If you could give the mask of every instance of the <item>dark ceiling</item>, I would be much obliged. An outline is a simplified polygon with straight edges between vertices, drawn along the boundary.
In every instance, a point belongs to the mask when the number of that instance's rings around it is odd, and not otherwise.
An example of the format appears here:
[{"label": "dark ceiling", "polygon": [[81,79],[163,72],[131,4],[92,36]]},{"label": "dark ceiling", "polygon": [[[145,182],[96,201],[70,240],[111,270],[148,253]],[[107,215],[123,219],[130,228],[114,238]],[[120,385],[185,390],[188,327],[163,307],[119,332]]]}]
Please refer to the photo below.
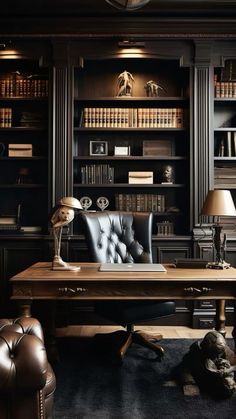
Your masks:
[{"label": "dark ceiling", "polygon": [[115,9],[104,0],[17,0],[7,0],[1,2],[0,17],[4,17],[17,16],[21,17],[26,16],[37,16],[41,17],[46,16],[54,17],[61,16],[98,16],[120,16],[126,14],[140,16],[167,16],[185,15],[187,16],[196,15],[200,16],[206,14],[214,16],[217,15],[227,15],[229,16],[236,15],[236,0],[151,0],[147,5],[140,9],[133,12],[126,12]]}]

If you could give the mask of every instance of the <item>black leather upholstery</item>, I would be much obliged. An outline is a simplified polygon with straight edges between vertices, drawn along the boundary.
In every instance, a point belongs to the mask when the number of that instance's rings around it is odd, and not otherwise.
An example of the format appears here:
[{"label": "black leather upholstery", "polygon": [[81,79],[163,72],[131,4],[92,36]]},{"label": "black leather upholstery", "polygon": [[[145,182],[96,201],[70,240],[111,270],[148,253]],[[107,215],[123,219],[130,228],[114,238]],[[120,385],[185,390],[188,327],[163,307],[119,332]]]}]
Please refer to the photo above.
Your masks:
[{"label": "black leather upholstery", "polygon": [[[139,263],[152,263],[152,229],[153,215],[150,213],[107,211],[102,212],[81,212],[80,214],[83,221],[84,231],[89,251],[91,256],[91,260],[95,262],[122,263],[134,262]],[[102,301],[95,303],[95,311],[100,315],[118,324],[125,326],[131,326],[136,323],[140,323],[163,316],[174,314],[175,310],[175,303],[171,301],[154,301]]]},{"label": "black leather upholstery", "polygon": [[152,245],[151,241],[152,223],[152,214],[144,213],[110,212],[106,211],[97,213],[85,212],[81,213],[85,226],[85,233],[92,260],[98,262],[118,263],[127,262],[152,263]]}]

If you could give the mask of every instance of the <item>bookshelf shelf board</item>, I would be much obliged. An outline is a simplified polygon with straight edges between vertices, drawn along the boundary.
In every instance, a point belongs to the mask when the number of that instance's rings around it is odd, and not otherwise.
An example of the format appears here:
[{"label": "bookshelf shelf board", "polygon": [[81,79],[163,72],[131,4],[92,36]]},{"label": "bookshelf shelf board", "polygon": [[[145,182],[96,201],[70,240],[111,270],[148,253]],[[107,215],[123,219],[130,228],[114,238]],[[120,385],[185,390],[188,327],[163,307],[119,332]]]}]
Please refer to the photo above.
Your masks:
[{"label": "bookshelf shelf board", "polygon": [[74,131],[77,132],[106,132],[110,131],[121,132],[135,131],[135,132],[139,131],[142,132],[146,132],[148,129],[148,132],[159,132],[163,131],[168,132],[184,132],[187,130],[184,128],[138,128],[140,127],[135,128],[129,127],[131,128],[110,128],[106,127],[100,128],[86,128],[80,127],[78,128],[74,128]]},{"label": "bookshelf shelf board", "polygon": [[214,101],[217,102],[235,102],[236,100],[236,98],[228,97],[230,98],[214,98]]},{"label": "bookshelf shelf board", "polygon": [[214,161],[236,161],[236,156],[234,157],[230,156],[232,157],[214,157]]},{"label": "bookshelf shelf board", "polygon": [[32,96],[28,97],[22,97],[17,96],[5,97],[1,96],[0,98],[0,102],[7,102],[11,101],[22,102],[32,101],[39,102],[44,102],[48,101],[48,97],[47,96],[43,97],[36,97]]},{"label": "bookshelf shelf board", "polygon": [[106,161],[115,160],[161,160],[159,161],[166,160],[174,160],[172,161],[186,160],[186,157],[182,156],[136,156],[132,155],[128,156],[113,156],[107,155],[109,156],[74,156],[74,160],[105,160]]},{"label": "bookshelf shelf board", "polygon": [[172,211],[174,212],[169,212],[165,211],[167,212],[154,212],[152,213],[156,216],[164,217],[162,216],[174,217],[183,215],[182,212],[178,211],[179,212],[175,211],[177,212]]},{"label": "bookshelf shelf board", "polygon": [[120,183],[100,184],[81,184],[75,183],[73,186],[76,188],[114,188],[112,187],[120,188],[118,187],[125,188],[173,188],[182,188],[186,186],[183,184],[134,184]]},{"label": "bookshelf shelf board", "polygon": [[25,160],[27,161],[32,160],[36,161],[38,160],[42,161],[43,160],[47,160],[47,157],[45,156],[40,156],[24,157],[12,157],[2,156],[1,158],[0,156],[0,160],[15,161],[20,161]]},{"label": "bookshelf shelf board", "polygon": [[236,189],[236,183],[234,184],[224,183],[226,184],[221,184],[219,185],[215,184],[214,187],[216,189]]},{"label": "bookshelf shelf board", "polygon": [[0,184],[0,189],[2,188],[6,189],[5,188],[11,189],[13,188],[16,189],[35,189],[44,188],[47,186],[43,184]]},{"label": "bookshelf shelf board", "polygon": [[47,131],[47,127],[10,127],[6,128],[0,128],[1,133],[2,132],[6,132],[6,131],[10,132],[11,131],[15,132],[19,131],[19,132],[36,131],[40,132],[43,131]]},{"label": "bookshelf shelf board", "polygon": [[219,128],[214,128],[214,132],[223,132],[232,131],[232,132],[236,131],[236,127],[217,127]]},{"label": "bookshelf shelf board", "polygon": [[124,97],[108,97],[88,98],[82,98],[76,97],[73,99],[77,102],[95,103],[96,102],[105,102],[103,103],[110,102],[148,102],[148,103],[153,102],[157,103],[160,102],[187,102],[189,99],[186,97],[134,97],[126,97],[122,96]]}]

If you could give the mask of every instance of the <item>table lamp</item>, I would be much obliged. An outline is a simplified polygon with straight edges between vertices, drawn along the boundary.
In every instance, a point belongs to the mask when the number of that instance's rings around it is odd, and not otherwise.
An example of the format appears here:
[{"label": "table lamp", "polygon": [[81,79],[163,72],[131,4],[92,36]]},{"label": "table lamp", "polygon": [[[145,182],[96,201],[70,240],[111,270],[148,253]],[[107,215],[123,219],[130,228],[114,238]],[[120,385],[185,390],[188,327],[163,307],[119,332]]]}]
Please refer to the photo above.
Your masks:
[{"label": "table lamp", "polygon": [[74,218],[75,210],[82,209],[82,207],[79,200],[73,197],[63,197],[59,202],[51,218],[52,227],[54,242],[54,255],[52,263],[52,270],[63,270],[76,271],[80,270],[80,267],[68,264],[68,263],[63,261],[60,255],[61,245],[61,239],[63,226],[68,225]]},{"label": "table lamp", "polygon": [[226,235],[224,235],[224,240],[221,244],[221,233],[222,227],[220,224],[220,217],[222,216],[227,217],[232,216],[236,216],[236,211],[233,200],[231,194],[229,190],[210,190],[208,193],[201,212],[201,215],[208,216],[213,216],[214,225],[213,226],[214,231],[213,234],[213,241],[216,253],[216,262],[208,262],[207,267],[215,269],[220,269],[229,268],[231,265],[225,262],[222,257],[222,250],[225,246],[226,242]]}]

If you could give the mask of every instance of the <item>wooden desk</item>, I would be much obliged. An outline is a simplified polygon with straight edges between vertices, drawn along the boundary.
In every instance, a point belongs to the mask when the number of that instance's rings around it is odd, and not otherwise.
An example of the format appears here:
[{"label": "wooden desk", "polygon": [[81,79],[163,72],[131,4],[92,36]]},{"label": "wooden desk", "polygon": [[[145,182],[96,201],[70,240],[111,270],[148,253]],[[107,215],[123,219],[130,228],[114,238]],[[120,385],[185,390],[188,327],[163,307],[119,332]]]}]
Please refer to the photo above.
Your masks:
[{"label": "wooden desk", "polygon": [[[208,298],[215,299],[217,308],[216,315],[216,329],[225,334],[225,320],[224,299],[236,299],[236,268],[231,268],[223,270],[199,269],[186,269],[176,268],[171,265],[165,265],[167,273],[149,272],[99,272],[99,263],[79,263],[81,270],[77,272],[69,271],[51,271],[51,263],[44,263],[37,263],[13,277],[11,281],[13,289],[12,299],[19,301],[22,315],[30,315],[30,308],[33,300],[50,300],[54,301],[65,300],[104,300],[108,299],[129,300],[144,300],[159,299],[164,300],[203,299]],[[233,335],[236,342],[235,326]]]}]

